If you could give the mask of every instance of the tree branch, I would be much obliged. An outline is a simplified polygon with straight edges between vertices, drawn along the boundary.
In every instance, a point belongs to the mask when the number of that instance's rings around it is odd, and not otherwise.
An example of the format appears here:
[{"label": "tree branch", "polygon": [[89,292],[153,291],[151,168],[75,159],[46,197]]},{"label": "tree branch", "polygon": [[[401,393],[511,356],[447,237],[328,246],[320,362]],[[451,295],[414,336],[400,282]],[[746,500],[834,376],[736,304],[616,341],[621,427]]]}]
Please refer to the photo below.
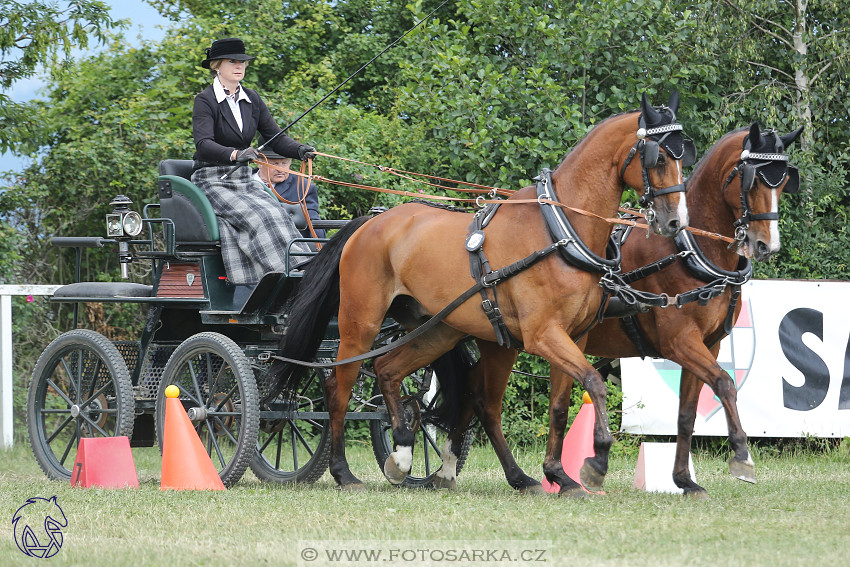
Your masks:
[{"label": "tree branch", "polygon": [[782,75],[788,78],[789,80],[794,81],[794,77],[788,73],[777,68],[772,66],[757,62],[748,60],[746,62],[751,65],[762,67],[773,71]]}]

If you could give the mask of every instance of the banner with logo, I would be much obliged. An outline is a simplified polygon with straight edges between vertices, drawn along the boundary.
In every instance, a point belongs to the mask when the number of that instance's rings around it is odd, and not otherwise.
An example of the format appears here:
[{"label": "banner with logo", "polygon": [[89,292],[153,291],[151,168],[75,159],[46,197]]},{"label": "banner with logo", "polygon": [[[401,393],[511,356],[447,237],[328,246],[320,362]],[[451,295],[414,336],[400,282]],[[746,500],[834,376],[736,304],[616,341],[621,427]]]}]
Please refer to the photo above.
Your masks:
[{"label": "banner with logo", "polygon": [[[750,437],[850,437],[850,282],[822,281],[754,280],[743,286],[741,314],[731,335],[722,341],[718,362],[734,379],[738,390],[738,410],[744,430]],[[622,359],[623,414],[622,431],[635,434],[676,435],[677,426],[680,367],[666,359]],[[707,385],[703,385],[698,406],[694,433],[698,435],[727,435],[726,417],[721,404]]]}]

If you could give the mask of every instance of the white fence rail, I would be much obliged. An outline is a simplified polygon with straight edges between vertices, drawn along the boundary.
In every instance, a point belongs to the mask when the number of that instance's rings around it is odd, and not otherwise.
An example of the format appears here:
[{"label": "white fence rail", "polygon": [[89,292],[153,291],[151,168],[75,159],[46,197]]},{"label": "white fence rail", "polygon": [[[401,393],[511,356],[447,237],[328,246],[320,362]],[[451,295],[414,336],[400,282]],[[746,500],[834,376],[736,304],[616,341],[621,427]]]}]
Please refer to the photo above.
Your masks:
[{"label": "white fence rail", "polygon": [[13,358],[12,315],[12,296],[50,296],[61,286],[55,285],[0,285],[0,449],[11,449],[14,443],[13,428],[14,421],[13,404]]}]

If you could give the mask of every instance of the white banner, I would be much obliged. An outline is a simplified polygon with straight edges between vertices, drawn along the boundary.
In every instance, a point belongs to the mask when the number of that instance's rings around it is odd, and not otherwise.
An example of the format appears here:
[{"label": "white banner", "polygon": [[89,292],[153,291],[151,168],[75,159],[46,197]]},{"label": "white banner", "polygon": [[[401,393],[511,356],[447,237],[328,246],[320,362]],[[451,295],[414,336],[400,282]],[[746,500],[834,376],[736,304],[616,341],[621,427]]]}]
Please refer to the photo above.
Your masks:
[{"label": "white banner", "polygon": [[[731,336],[722,341],[718,362],[735,380],[738,390],[738,410],[744,430],[750,437],[850,437],[850,288],[850,282],[812,281],[757,280],[743,286],[743,308]],[[623,413],[622,431],[638,434],[673,435],[677,434],[678,399],[680,366],[665,360],[631,358],[622,360]],[[697,412],[694,434],[726,436],[728,432],[723,408],[708,386],[703,385]]]}]

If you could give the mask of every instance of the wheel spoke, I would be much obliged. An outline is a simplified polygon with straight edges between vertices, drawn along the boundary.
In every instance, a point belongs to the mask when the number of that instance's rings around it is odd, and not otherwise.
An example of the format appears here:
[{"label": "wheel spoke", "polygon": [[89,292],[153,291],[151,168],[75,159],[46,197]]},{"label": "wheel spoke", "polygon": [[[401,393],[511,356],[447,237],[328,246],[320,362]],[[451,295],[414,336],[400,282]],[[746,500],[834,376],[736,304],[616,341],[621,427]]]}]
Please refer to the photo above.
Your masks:
[{"label": "wheel spoke", "polygon": [[[307,451],[312,457],[313,451],[308,442],[301,432],[300,428],[298,428],[294,422],[290,421],[290,427],[293,433],[298,439]],[[293,437],[293,446],[295,446],[295,440]]]},{"label": "wheel spoke", "polygon": [[57,428],[52,435],[50,435],[46,440],[46,444],[50,444],[56,437],[68,424],[72,422],[73,418],[69,414],[69,417],[62,422]]},{"label": "wheel spoke", "polygon": [[99,432],[100,432],[103,437],[107,437],[111,436],[98,425],[87,416],[81,412],[80,417],[88,423],[88,424]]},{"label": "wheel spoke", "polygon": [[207,450],[208,454],[212,455],[212,449],[214,447],[222,469],[226,466],[226,462],[220,447],[217,441],[214,433],[214,429],[208,418],[205,421],[207,427],[208,443]]},{"label": "wheel spoke", "polygon": [[281,457],[283,441],[283,434],[282,430],[275,433],[273,437],[277,437],[278,441],[276,448],[275,463],[275,469],[280,469]]},{"label": "wheel spoke", "polygon": [[[233,436],[229,428],[227,428],[223,422],[219,418],[217,415],[210,415],[209,417],[215,421],[219,425],[221,429],[233,443],[238,445],[238,441],[236,437]],[[212,428],[209,433],[214,436],[214,431]]]},{"label": "wheel spoke", "polygon": [[60,460],[59,461],[62,466],[63,466],[69,454],[75,443],[74,443],[80,436],[79,427],[79,423],[75,419],[75,425],[74,432],[71,437]]},{"label": "wheel spoke", "polygon": [[296,442],[295,429],[290,421],[290,441],[292,453],[293,465],[293,470],[297,470],[299,468],[298,463],[297,445]]},{"label": "wheel spoke", "polygon": [[69,408],[74,405],[74,402],[57,386],[53,380],[47,378],[46,382],[48,386],[52,387],[61,398],[67,403]]},{"label": "wheel spoke", "polygon": [[112,385],[111,381],[108,382],[95,393],[91,393],[88,399],[80,405],[80,410],[85,409],[93,400],[99,396],[105,391]]}]

